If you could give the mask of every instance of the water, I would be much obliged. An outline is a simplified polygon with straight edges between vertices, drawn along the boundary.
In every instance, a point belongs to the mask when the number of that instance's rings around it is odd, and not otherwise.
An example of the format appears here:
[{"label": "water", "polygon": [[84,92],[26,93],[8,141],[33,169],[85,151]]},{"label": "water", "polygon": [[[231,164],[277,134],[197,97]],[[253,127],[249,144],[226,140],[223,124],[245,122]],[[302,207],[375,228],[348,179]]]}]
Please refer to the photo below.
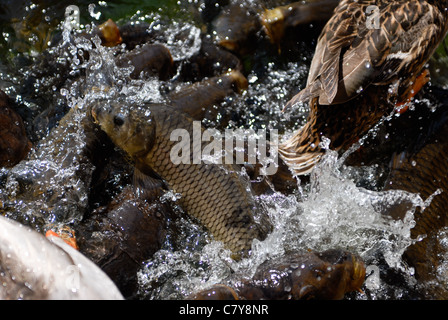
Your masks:
[{"label": "water", "polygon": [[[309,188],[302,196],[302,201],[296,194],[288,196],[278,193],[258,197],[259,203],[266,208],[275,230],[263,241],[254,240],[252,256],[239,262],[232,261],[229,251],[224,250],[220,243],[213,241],[197,241],[193,247],[188,241],[181,250],[162,250],[151,259],[139,273],[143,297],[153,299],[177,299],[185,297],[199,289],[226,281],[230,274],[238,274],[242,277],[250,277],[258,266],[268,258],[279,256],[287,252],[297,250],[309,250],[322,251],[333,248],[344,248],[360,255],[366,261],[370,261],[369,270],[380,270],[378,257],[384,258],[387,267],[398,271],[409,277],[408,282],[413,283],[413,270],[404,263],[401,258],[403,252],[415,239],[411,239],[410,232],[414,222],[413,217],[416,207],[424,207],[425,203],[418,195],[400,191],[376,192],[357,187],[354,181],[336,165],[338,157],[334,152],[328,151],[322,162],[313,172]],[[398,298],[393,296],[384,297],[381,293],[382,288],[379,271],[365,284],[372,295],[376,294],[382,298]],[[390,206],[405,204],[409,206],[401,220],[394,220],[385,214]],[[187,234],[195,234],[196,230],[190,230]],[[357,298],[362,299],[367,298],[360,294]]]},{"label": "water", "polygon": [[[38,78],[40,52],[36,42],[27,39],[27,48],[22,47],[24,60],[8,58],[1,66],[1,88],[17,99],[22,114],[28,119],[27,129],[32,132],[34,147],[29,157],[13,168],[0,170],[0,213],[20,221],[40,231],[52,223],[77,224],[93,209],[99,207],[101,199],[92,200],[92,184],[97,169],[91,149],[93,137],[88,124],[87,107],[91,100],[125,95],[130,103],[166,102],[166,94],[182,84],[177,82],[178,72],[170,81],[161,81],[155,78],[143,79],[130,79],[131,68],[117,68],[113,56],[124,51],[122,46],[111,48],[103,47],[98,36],[91,41],[79,36],[78,27],[90,34],[103,16],[115,17],[119,8],[126,8],[127,12],[115,20],[138,23],[144,21],[160,32],[157,41],[167,45],[178,68],[200,50],[201,29],[188,10],[173,3],[174,11],[184,18],[174,19],[166,24],[167,11],[158,10],[158,1],[147,1],[145,7],[149,12],[135,8],[135,4],[126,5],[112,1],[88,8],[86,2],[81,5],[81,19],[78,25],[60,23],[54,30],[60,30],[60,42],[48,46],[50,54],[58,53],[64,75],[51,74]],[[265,208],[275,229],[264,241],[254,240],[252,256],[237,262],[230,258],[230,252],[200,227],[179,211],[182,217],[174,222],[182,237],[168,237],[158,252],[150,259],[144,262],[138,273],[138,297],[142,299],[181,299],[196,291],[227,280],[232,273],[248,279],[264,260],[295,250],[310,250],[321,251],[334,248],[342,248],[361,255],[368,267],[368,277],[363,288],[366,292],[349,295],[349,299],[401,299],[414,298],[415,273],[402,259],[403,251],[418,239],[412,239],[410,231],[415,224],[414,215],[417,208],[425,208],[431,199],[422,199],[420,195],[398,190],[382,191],[377,180],[386,175],[381,166],[352,167],[345,165],[337,153],[327,150],[321,162],[312,173],[309,182],[298,183],[296,191],[290,195],[277,192],[257,196],[257,202]],[[284,139],[306,120],[307,106],[282,112],[283,106],[295,90],[305,84],[312,45],[305,45],[302,54],[294,61],[285,61],[273,55],[259,56],[248,64],[254,66],[248,73],[249,88],[244,94],[227,98],[221,106],[220,118],[226,114],[231,115],[226,128],[278,129]],[[129,167],[115,173],[106,192],[111,197],[129,183]],[[437,280],[446,284],[447,251],[440,253],[442,263],[438,269]],[[437,236],[442,248],[447,248],[447,231],[443,228]],[[190,1],[191,7],[199,9],[197,15],[204,7],[203,1]],[[390,212],[399,207],[400,218],[392,218]],[[42,13],[42,7],[29,7],[28,11]],[[26,90],[26,82],[33,80],[34,90]],[[10,54],[19,50],[17,46],[5,50]],[[391,274],[401,280],[391,284]],[[169,201],[177,202],[173,194]]]}]

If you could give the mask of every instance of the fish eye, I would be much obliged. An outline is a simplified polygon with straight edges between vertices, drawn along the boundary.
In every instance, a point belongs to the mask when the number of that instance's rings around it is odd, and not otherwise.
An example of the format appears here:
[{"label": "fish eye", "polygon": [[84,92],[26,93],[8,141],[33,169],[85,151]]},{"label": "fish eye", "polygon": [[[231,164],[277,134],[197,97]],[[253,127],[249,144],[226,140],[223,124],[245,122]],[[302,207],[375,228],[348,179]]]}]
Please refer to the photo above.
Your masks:
[{"label": "fish eye", "polygon": [[115,115],[113,119],[114,124],[118,126],[122,126],[124,123],[125,122],[124,117],[122,114],[117,114],[119,115]]}]

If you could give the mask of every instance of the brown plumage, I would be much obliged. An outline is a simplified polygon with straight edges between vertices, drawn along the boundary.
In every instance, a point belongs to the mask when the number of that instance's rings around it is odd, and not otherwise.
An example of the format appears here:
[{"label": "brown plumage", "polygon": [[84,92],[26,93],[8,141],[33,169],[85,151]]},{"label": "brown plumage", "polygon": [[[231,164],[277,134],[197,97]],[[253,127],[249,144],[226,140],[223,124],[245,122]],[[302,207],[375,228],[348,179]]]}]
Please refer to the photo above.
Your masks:
[{"label": "brown plumage", "polygon": [[395,105],[410,99],[425,65],[447,32],[448,13],[446,9],[448,1],[399,0],[395,1],[351,0],[342,0],[320,35],[310,69],[306,87],[290,100],[284,108],[290,107],[298,103],[310,101],[310,112],[307,124],[290,139],[281,145],[279,149],[281,155],[295,170],[297,174],[307,174],[318,161],[322,153],[319,143],[323,135],[331,140],[330,148],[338,150],[345,149],[367,132],[382,116],[393,111]]}]

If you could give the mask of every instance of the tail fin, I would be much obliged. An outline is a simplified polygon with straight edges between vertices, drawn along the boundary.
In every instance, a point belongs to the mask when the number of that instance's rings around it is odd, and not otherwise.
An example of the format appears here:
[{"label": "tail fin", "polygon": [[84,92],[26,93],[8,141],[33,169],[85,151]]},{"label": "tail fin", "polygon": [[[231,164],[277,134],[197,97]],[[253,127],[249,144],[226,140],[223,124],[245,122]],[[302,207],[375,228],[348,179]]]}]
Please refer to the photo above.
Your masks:
[{"label": "tail fin", "polygon": [[236,92],[241,94],[244,91],[248,89],[248,83],[247,79],[240,71],[236,70],[233,70],[228,73],[228,74],[234,82],[233,83],[235,87],[236,91],[235,89]]}]

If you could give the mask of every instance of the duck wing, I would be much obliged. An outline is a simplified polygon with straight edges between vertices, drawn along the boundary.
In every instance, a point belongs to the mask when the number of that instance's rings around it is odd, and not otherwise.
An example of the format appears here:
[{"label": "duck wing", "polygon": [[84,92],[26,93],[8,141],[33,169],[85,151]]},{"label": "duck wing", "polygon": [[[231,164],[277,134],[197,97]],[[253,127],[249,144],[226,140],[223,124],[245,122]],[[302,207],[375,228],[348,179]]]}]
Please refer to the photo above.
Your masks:
[{"label": "duck wing", "polygon": [[407,71],[413,71],[410,66],[430,57],[435,48],[434,41],[441,41],[443,15],[434,6],[419,0],[378,2],[378,11],[373,10],[371,14],[378,14],[379,29],[374,27],[367,20],[367,16],[374,17],[367,14],[369,5],[375,4],[376,1],[356,1],[342,0],[320,35],[310,69],[306,87],[289,101],[284,108],[319,96],[319,104],[324,105],[339,104],[348,101],[356,96],[371,84],[389,84],[396,80],[398,75]]}]

